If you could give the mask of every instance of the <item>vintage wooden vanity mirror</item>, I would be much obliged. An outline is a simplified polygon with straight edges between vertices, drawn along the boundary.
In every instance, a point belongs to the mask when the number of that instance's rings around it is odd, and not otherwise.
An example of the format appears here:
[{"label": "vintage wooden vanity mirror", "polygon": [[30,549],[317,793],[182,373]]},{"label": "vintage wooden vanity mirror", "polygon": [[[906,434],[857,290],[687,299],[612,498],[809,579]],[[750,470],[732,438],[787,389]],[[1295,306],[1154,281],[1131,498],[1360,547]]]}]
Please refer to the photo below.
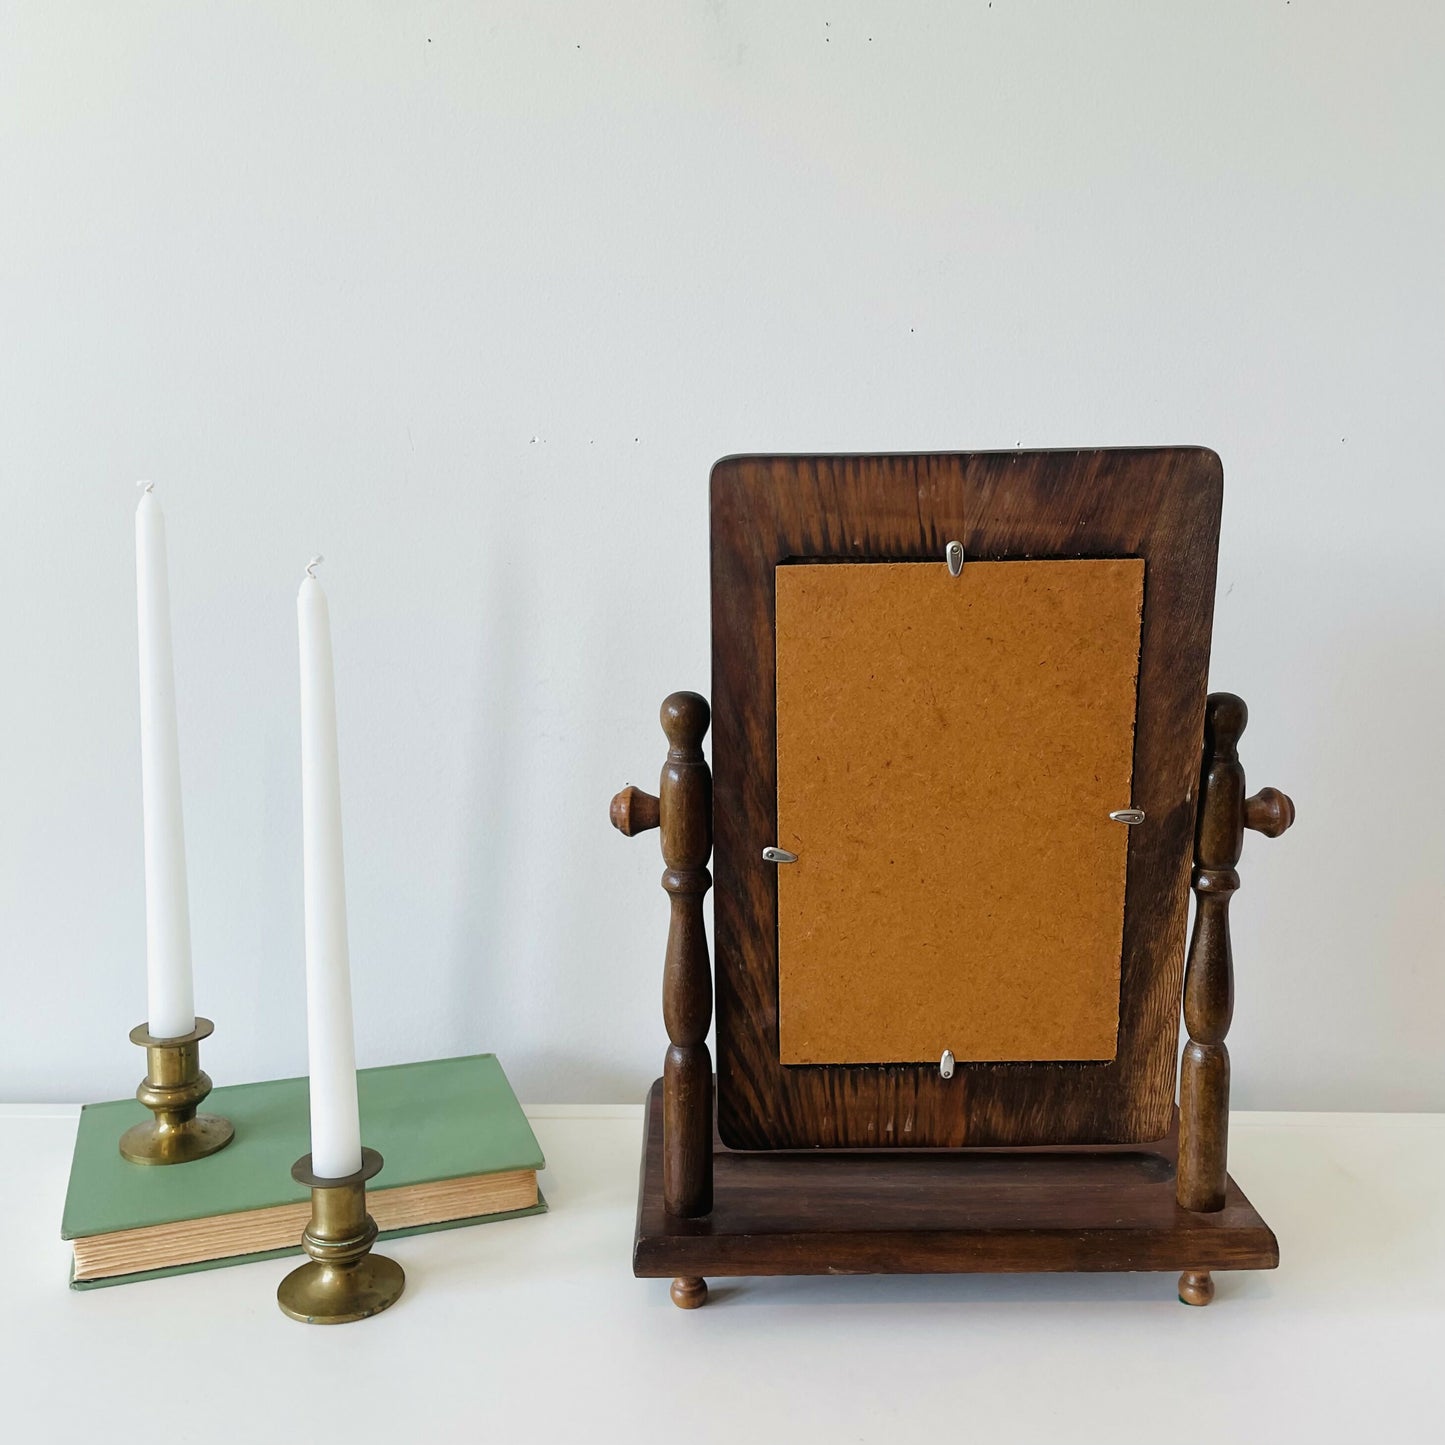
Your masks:
[{"label": "vintage wooden vanity mirror", "polygon": [[[650,1093],[633,1264],[637,1276],[673,1277],[672,1299],[685,1308],[705,1302],[707,1275],[1177,1269],[1181,1299],[1207,1304],[1214,1270],[1274,1267],[1276,1238],[1225,1171],[1232,975],[1227,914],[1245,829],[1276,836],[1294,820],[1291,801],[1271,788],[1247,799],[1236,747],[1247,713],[1238,697],[1206,693],[1222,489],[1221,462],[1207,449],[1172,448],[1080,452],[726,458],[712,472],[713,776],[702,754],[710,707],[697,693],[674,693],[661,709],[669,747],[657,798],[629,786],[612,801],[612,821],[627,835],[659,826],[672,916],[664,969],[665,1073]],[[715,868],[716,987],[702,921],[710,852]],[[1186,970],[1184,941],[1191,869],[1197,910]],[[1174,1105],[1181,993],[1188,1036]],[[717,1086],[706,1040],[716,995]]]}]

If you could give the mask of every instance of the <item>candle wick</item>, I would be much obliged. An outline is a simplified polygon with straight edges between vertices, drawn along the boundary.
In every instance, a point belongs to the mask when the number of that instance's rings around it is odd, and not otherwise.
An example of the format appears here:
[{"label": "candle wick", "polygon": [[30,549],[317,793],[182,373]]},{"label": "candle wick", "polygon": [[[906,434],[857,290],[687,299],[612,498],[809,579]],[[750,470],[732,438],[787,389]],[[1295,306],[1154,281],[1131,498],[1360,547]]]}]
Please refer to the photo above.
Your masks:
[{"label": "candle wick", "polygon": [[308,577],[315,579],[315,568],[324,561],[323,555],[316,555],[310,561],[305,569]]},{"label": "candle wick", "polygon": [[140,480],[135,484],[140,488],[147,493],[153,492],[155,483],[149,480]]}]

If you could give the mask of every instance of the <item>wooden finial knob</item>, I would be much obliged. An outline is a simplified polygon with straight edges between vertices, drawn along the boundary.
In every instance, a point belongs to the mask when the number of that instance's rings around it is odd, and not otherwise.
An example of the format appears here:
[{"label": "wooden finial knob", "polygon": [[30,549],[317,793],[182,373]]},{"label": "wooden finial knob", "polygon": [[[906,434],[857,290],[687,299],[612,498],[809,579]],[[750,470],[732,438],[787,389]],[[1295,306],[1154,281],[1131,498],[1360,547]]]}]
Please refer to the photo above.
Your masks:
[{"label": "wooden finial knob", "polygon": [[1213,1300],[1215,1293],[1215,1286],[1210,1270],[1181,1272],[1178,1283],[1178,1297],[1182,1303],[1198,1307],[1206,1306]]},{"label": "wooden finial knob", "polygon": [[681,691],[669,695],[663,702],[660,713],[661,724],[670,744],[682,748],[700,748],[710,723],[710,707],[705,698],[693,692]]},{"label": "wooden finial knob", "polygon": [[1248,709],[1243,699],[1234,694],[1221,692],[1210,694],[1207,701],[1206,719],[1208,728],[1217,745],[1227,749],[1236,745],[1248,722]]},{"label": "wooden finial knob", "polygon": [[609,814],[612,825],[625,835],[630,837],[659,826],[659,798],[629,784],[611,800]]},{"label": "wooden finial knob", "polygon": [[1246,799],[1244,806],[1244,827],[1272,838],[1278,837],[1295,822],[1295,807],[1289,796],[1271,787],[1266,787],[1256,794]]},{"label": "wooden finial knob", "polygon": [[670,1296],[676,1306],[683,1309],[696,1309],[706,1304],[708,1296],[706,1281],[699,1277],[680,1276],[674,1279],[670,1288]]}]

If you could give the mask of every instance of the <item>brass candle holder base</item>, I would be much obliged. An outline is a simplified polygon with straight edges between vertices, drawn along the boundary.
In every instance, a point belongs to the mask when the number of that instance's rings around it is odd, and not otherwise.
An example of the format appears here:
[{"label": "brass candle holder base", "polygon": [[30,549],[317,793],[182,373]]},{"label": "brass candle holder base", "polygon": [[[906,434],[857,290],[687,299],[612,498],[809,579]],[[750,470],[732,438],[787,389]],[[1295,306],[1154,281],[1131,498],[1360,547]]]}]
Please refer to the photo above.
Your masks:
[{"label": "brass candle holder base", "polygon": [[135,1093],[138,1100],[153,1112],[154,1118],[128,1129],[119,1140],[120,1153],[131,1162],[148,1165],[167,1165],[193,1161],[217,1152],[231,1142],[235,1132],[232,1123],[221,1116],[197,1114],[197,1106],[211,1093],[212,1081],[199,1066],[199,1043],[215,1029],[211,1021],[197,1016],[192,1033],[173,1038],[153,1037],[144,1023],[130,1030],[130,1041],[147,1049],[147,1074]]},{"label": "brass candle holder base", "polygon": [[380,1171],[384,1160],[375,1150],[362,1148],[362,1168],[350,1176],[334,1179],[321,1178],[312,1173],[310,1153],[293,1165],[292,1177],[312,1190],[312,1218],[302,1235],[302,1245],[311,1260],[290,1272],[279,1285],[276,1296],[281,1310],[292,1319],[314,1324],[339,1324],[367,1318],[389,1308],[402,1294],[406,1279],[402,1267],[391,1259],[370,1253],[379,1230],[366,1210],[366,1182]]}]

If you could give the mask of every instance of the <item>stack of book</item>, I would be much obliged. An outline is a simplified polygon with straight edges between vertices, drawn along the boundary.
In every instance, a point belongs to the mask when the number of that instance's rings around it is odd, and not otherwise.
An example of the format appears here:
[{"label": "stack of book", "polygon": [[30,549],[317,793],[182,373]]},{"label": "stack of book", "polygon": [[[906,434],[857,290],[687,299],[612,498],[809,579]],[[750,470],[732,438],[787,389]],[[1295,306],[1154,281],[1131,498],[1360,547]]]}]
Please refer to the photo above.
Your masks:
[{"label": "stack of book", "polygon": [[[118,1152],[118,1140],[127,1127],[151,1116],[135,1099],[85,1106],[81,1114],[61,1234],[74,1245],[72,1288],[85,1289],[294,1254],[311,1213],[310,1190],[291,1179],[291,1165],[309,1151],[308,1080],[300,1078],[216,1088],[202,1108],[232,1120],[236,1139],[219,1153],[184,1165],[150,1167],[127,1162]],[[385,1168],[367,1187],[368,1208],[384,1238],[545,1212],[546,1205],[536,1181],[545,1160],[497,1059],[489,1054],[359,1071],[358,1090],[364,1143],[382,1153]]]}]

